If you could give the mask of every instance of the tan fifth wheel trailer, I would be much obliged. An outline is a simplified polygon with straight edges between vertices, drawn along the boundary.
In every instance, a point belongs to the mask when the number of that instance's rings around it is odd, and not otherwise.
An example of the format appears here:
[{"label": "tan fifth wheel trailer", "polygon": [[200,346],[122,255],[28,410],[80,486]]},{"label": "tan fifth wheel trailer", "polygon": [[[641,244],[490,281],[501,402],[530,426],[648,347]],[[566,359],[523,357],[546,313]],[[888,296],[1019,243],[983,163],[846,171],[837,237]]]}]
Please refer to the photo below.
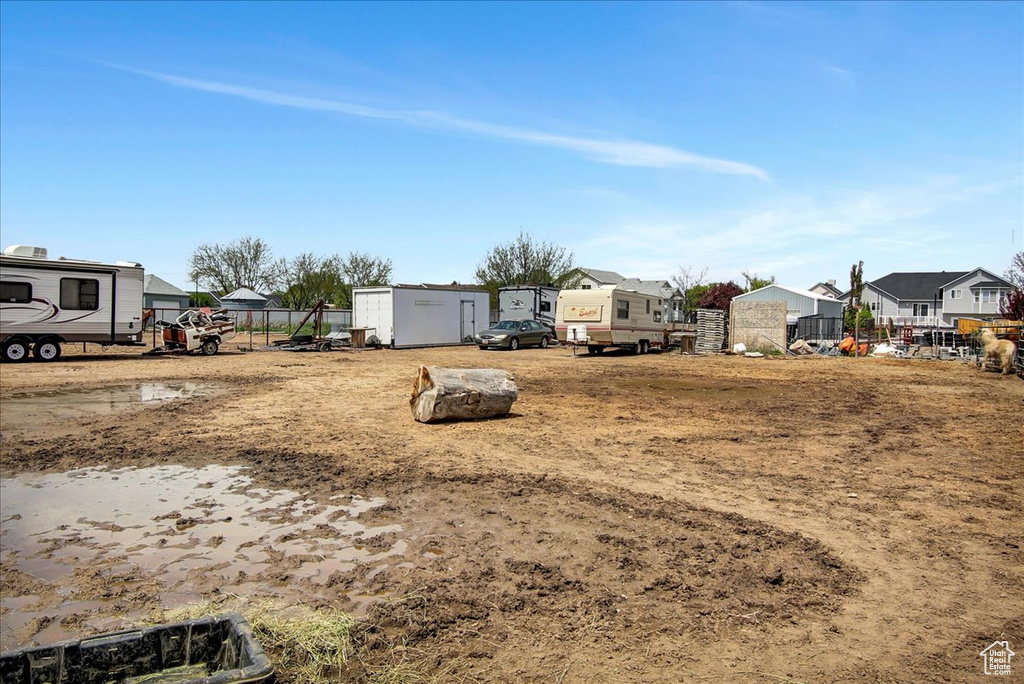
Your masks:
[{"label": "tan fifth wheel trailer", "polygon": [[663,300],[657,297],[626,289],[610,288],[609,289],[563,290],[559,293],[556,308],[556,334],[560,342],[580,346],[586,346],[590,354],[599,354],[607,347],[630,348],[637,353],[645,353],[651,348],[661,348],[667,345],[667,328],[663,316]]}]

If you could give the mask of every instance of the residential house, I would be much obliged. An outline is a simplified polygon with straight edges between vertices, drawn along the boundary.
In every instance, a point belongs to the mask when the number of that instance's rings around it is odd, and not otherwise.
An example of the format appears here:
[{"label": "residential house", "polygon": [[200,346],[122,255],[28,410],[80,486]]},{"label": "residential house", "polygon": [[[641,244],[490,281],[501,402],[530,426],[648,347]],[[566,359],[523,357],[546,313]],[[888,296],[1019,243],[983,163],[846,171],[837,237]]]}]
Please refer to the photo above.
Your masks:
[{"label": "residential house", "polygon": [[575,270],[582,276],[576,289],[598,289],[604,287],[612,287],[626,279],[623,276],[615,272],[595,269],[584,268],[580,267]]},{"label": "residential house", "polygon": [[827,281],[818,283],[810,288],[809,291],[816,294],[836,299],[840,298],[842,292],[836,286],[836,280],[832,279]]},{"label": "residential house", "polygon": [[667,280],[644,280],[633,278],[625,278],[616,284],[616,289],[630,290],[657,297],[661,300],[663,309],[663,321],[668,322],[684,322],[684,309],[685,299],[681,291]]},{"label": "residential house", "polygon": [[[967,272],[931,272],[893,273],[864,284],[862,304],[869,307],[875,320],[884,323],[891,319],[894,324],[922,327],[956,327],[960,318],[991,320],[999,317],[1000,306],[1013,288],[1012,283],[980,267]],[[849,291],[842,295],[843,301],[849,301]]]},{"label": "residential house", "polygon": [[149,274],[144,277],[143,300],[143,309],[172,310],[188,309],[189,305],[189,294],[155,275]]}]

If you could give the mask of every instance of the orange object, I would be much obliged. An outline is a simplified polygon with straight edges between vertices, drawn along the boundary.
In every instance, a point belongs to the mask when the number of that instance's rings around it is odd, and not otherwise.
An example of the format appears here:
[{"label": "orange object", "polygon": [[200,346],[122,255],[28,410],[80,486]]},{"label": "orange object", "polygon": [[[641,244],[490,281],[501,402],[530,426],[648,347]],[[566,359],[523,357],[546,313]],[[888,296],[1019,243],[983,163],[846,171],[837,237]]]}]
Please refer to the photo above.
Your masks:
[{"label": "orange object", "polygon": [[858,355],[861,356],[866,356],[868,352],[868,343],[862,343],[859,347],[859,351]]},{"label": "orange object", "polygon": [[852,352],[855,346],[855,341],[852,336],[848,336],[842,340],[839,346],[840,351],[847,353]]}]

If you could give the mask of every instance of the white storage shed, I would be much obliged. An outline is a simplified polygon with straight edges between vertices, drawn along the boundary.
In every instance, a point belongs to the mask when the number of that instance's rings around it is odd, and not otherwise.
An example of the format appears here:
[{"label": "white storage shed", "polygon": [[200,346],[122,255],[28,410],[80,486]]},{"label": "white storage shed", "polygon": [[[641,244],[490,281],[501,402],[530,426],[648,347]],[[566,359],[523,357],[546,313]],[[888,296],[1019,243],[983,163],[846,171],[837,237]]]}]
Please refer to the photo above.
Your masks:
[{"label": "white storage shed", "polygon": [[382,345],[399,348],[453,345],[472,343],[473,334],[489,328],[489,292],[475,287],[431,285],[397,285],[382,287],[353,287],[353,328],[367,328],[366,338],[375,335]]}]

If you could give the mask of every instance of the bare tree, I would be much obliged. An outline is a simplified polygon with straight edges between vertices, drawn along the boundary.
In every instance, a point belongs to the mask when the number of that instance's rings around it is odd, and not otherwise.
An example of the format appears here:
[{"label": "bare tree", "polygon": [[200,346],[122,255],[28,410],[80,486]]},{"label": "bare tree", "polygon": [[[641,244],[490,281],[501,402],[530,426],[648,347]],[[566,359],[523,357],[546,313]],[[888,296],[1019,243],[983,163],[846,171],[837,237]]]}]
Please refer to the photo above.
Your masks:
[{"label": "bare tree", "polygon": [[352,287],[358,287],[384,285],[389,285],[393,269],[392,261],[358,252],[352,252],[344,259],[339,260],[339,269],[343,277],[340,297],[338,303],[344,308],[352,308]]},{"label": "bare tree", "polygon": [[282,280],[287,270],[285,259],[275,260],[269,246],[261,238],[243,237],[237,241],[226,245],[214,244],[203,244],[196,249],[189,262],[190,279],[199,282],[212,289],[227,293],[243,286],[258,292],[273,290]]},{"label": "bare tree", "polygon": [[708,270],[706,266],[698,270],[692,266],[687,266],[679,268],[679,274],[671,278],[684,297],[684,312],[688,313],[696,310],[698,301],[708,288],[707,277]]},{"label": "bare tree", "polygon": [[861,304],[863,289],[863,260],[852,266],[850,276],[850,305],[855,307]]},{"label": "bare tree", "polygon": [[1004,274],[1005,278],[1019,290],[1024,290],[1024,251],[1015,254],[1011,259],[1010,266]]}]

